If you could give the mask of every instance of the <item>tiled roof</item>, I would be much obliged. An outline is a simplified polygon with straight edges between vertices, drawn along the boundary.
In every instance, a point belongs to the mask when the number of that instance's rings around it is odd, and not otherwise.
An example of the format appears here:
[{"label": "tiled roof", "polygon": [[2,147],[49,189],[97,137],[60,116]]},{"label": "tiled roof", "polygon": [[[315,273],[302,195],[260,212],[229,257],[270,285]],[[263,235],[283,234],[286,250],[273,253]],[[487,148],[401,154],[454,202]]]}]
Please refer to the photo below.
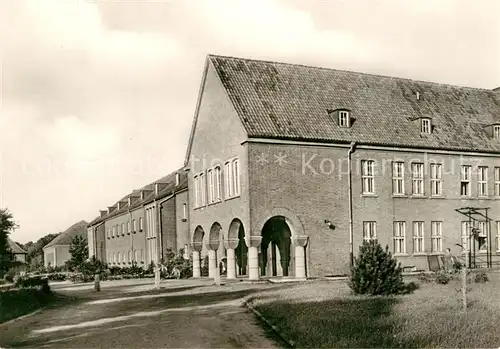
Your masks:
[{"label": "tiled roof", "polygon": [[[239,115],[249,137],[290,139],[347,143],[354,141],[364,144],[500,153],[500,142],[488,135],[485,126],[500,122],[500,93],[492,90],[463,87],[391,77],[290,64],[210,55],[209,59],[214,66],[227,93]],[[355,120],[350,128],[340,128],[326,110],[348,109]],[[431,117],[434,128],[432,134],[421,135],[419,123],[411,120],[423,117]],[[420,94],[420,101],[416,97],[416,92]]]},{"label": "tiled roof", "polygon": [[28,253],[15,242],[9,238],[7,238],[7,241],[11,251],[15,254],[26,254]]},{"label": "tiled roof", "polygon": [[[151,183],[150,183],[139,189],[134,190],[129,194],[118,201],[128,201],[128,196],[139,196],[130,206],[127,204],[119,210],[116,210],[102,217],[96,217],[88,226],[93,226],[103,221],[127,212],[128,210],[132,210],[159,199],[161,199],[176,192],[182,191],[188,187],[187,173],[181,168]],[[155,192],[155,183],[160,183],[167,184],[156,196]],[[152,191],[142,200],[140,199],[140,190],[147,190]],[[180,182],[178,186],[175,185],[175,176],[178,172],[180,176]]]},{"label": "tiled roof", "polygon": [[64,231],[62,232],[44,247],[45,248],[58,245],[70,245],[73,238],[78,235],[86,237],[87,233],[87,227],[88,223],[83,220],[74,224]]}]

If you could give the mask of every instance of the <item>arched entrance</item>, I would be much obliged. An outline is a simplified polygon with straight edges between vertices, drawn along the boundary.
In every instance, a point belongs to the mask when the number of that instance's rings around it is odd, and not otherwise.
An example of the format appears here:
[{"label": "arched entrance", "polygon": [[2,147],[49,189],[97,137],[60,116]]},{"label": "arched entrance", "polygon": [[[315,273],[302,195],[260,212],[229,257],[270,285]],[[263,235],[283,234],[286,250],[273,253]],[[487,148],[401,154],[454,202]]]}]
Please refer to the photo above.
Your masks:
[{"label": "arched entrance", "polygon": [[274,216],[265,223],[262,229],[262,236],[260,262],[261,266],[261,276],[290,276],[290,271],[294,269],[291,265],[293,261],[291,254],[291,242],[292,235],[291,230],[284,216]]},{"label": "arched entrance", "polygon": [[228,232],[228,242],[232,248],[234,246],[236,265],[236,272],[238,276],[242,276],[247,275],[248,255],[248,248],[245,241],[245,232],[244,227],[242,223],[239,219],[233,219],[230,225]]}]

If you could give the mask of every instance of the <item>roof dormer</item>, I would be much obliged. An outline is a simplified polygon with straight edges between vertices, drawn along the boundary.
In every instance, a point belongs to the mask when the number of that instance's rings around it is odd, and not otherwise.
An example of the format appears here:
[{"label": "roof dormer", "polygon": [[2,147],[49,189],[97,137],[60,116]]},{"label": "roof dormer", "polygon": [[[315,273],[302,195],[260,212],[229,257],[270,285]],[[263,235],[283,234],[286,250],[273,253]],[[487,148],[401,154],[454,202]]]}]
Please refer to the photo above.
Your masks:
[{"label": "roof dormer", "polygon": [[117,204],[117,209],[120,210],[125,207],[128,203],[127,201],[119,201]]},{"label": "roof dormer", "polygon": [[339,109],[331,110],[327,110],[328,113],[337,124],[340,127],[346,128],[350,128],[352,124],[353,120],[351,115],[351,111],[347,109],[341,108]]},{"label": "roof dormer", "polygon": [[500,122],[498,122],[488,125],[485,126],[487,132],[490,138],[492,138],[495,140],[500,141]]},{"label": "roof dormer", "polygon": [[128,197],[128,205],[131,206],[133,202],[137,200],[140,197],[136,196],[131,195],[131,196]]},{"label": "roof dormer", "polygon": [[116,206],[109,206],[108,209],[108,214],[112,213],[114,210],[115,212]]},{"label": "roof dormer", "polygon": [[154,191],[150,190],[146,190],[144,189],[140,191],[140,199],[143,200],[150,194]]},{"label": "roof dormer", "polygon": [[156,182],[155,185],[155,195],[158,195],[161,191],[162,190],[169,184],[166,183]]},{"label": "roof dormer", "polygon": [[106,210],[100,210],[100,216],[101,218],[107,215],[108,213],[108,211]]}]

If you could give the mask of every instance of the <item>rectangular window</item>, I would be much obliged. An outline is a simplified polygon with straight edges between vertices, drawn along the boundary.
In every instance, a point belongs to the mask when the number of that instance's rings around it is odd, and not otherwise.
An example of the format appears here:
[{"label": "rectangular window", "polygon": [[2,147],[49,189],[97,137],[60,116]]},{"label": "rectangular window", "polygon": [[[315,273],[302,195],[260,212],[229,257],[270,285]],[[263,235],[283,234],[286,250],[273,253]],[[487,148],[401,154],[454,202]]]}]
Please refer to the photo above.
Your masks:
[{"label": "rectangular window", "polygon": [[365,194],[374,194],[374,163],[376,163],[372,160],[364,160],[361,162],[362,168],[362,193]]},{"label": "rectangular window", "polygon": [[240,195],[240,176],[239,165],[239,161],[240,160],[236,159],[232,161],[233,170],[234,192],[234,196],[236,196]]},{"label": "rectangular window", "polygon": [[144,262],[144,255],[143,251],[145,250],[141,249],[140,252],[140,261],[143,262]]},{"label": "rectangular window", "polygon": [[215,186],[214,171],[211,169],[207,171],[208,183],[209,190],[208,191],[208,199],[209,203],[213,203],[216,201],[215,196]]},{"label": "rectangular window", "polygon": [[405,191],[404,190],[404,163],[402,162],[393,162],[393,194],[398,195],[404,195]]},{"label": "rectangular window", "polygon": [[128,253],[128,257],[127,261],[129,265],[132,261],[132,259],[131,254],[133,252],[129,250]]},{"label": "rectangular window", "polygon": [[470,225],[469,221],[462,221],[461,225],[462,237],[462,252],[465,252],[466,248],[468,250],[470,246],[470,241],[469,237],[471,233]]},{"label": "rectangular window", "polygon": [[424,237],[424,222],[415,221],[414,223],[413,221],[413,233],[414,247],[413,252],[416,253],[421,253],[425,252]]},{"label": "rectangular window", "polygon": [[349,127],[349,113],[346,111],[339,111],[339,126],[344,127]]},{"label": "rectangular window", "polygon": [[500,125],[494,125],[494,138],[496,139],[500,139]]},{"label": "rectangular window", "polygon": [[130,229],[130,221],[127,221],[127,234],[130,234],[131,230]]},{"label": "rectangular window", "polygon": [[116,234],[116,226],[113,226],[112,229],[112,238],[114,238]]},{"label": "rectangular window", "polygon": [[112,237],[111,236],[111,228],[108,228],[107,232],[108,234],[108,238]]},{"label": "rectangular window", "polygon": [[487,230],[487,223],[484,221],[478,221],[477,224],[478,224],[477,229],[477,245],[479,252],[486,252],[488,247]]},{"label": "rectangular window", "polygon": [[404,254],[406,253],[406,249],[405,236],[406,236],[405,229],[405,222],[394,222],[393,228],[394,248],[394,253],[397,254]]},{"label": "rectangular window", "polygon": [[231,198],[232,196],[232,187],[231,189],[232,177],[231,164],[230,162],[226,162],[224,166],[224,171],[225,187],[224,185],[225,193],[225,197],[227,198]]},{"label": "rectangular window", "polygon": [[139,262],[138,250],[134,250],[134,260],[135,262]]},{"label": "rectangular window", "polygon": [[121,225],[121,234],[124,235],[125,235],[125,225],[123,222]]},{"label": "rectangular window", "polygon": [[432,221],[431,224],[431,251],[436,253],[438,252],[442,252],[442,222],[440,221]]},{"label": "rectangular window", "polygon": [[200,173],[199,176],[199,188],[200,190],[199,194],[200,206],[205,206],[206,204],[206,198],[207,194],[206,181],[205,175],[204,173]]},{"label": "rectangular window", "polygon": [[187,219],[187,205],[185,202],[183,205],[183,219]]},{"label": "rectangular window", "polygon": [[500,221],[496,221],[496,237],[497,243],[496,248],[497,252],[500,252]]},{"label": "rectangular window", "polygon": [[495,167],[494,170],[494,190],[495,196],[500,197],[500,167]]},{"label": "rectangular window", "polygon": [[481,167],[478,167],[478,196],[482,196],[483,197],[488,196],[488,167],[483,166],[479,166]]},{"label": "rectangular window", "polygon": [[422,119],[421,124],[421,132],[424,133],[431,133],[431,123],[430,119]]},{"label": "rectangular window", "polygon": [[216,166],[214,170],[214,174],[215,180],[214,178],[215,184],[215,201],[217,202],[221,200],[222,198],[222,193],[221,188],[222,190],[221,179],[221,170],[220,166]]},{"label": "rectangular window", "polygon": [[136,230],[136,221],[134,218],[132,221],[132,230],[135,234]]},{"label": "rectangular window", "polygon": [[441,196],[442,194],[442,165],[440,164],[430,164],[430,173],[431,195],[434,196]]},{"label": "rectangular window", "polygon": [[194,176],[193,178],[194,186],[194,196],[195,208],[200,207],[199,192],[199,180],[198,176]]},{"label": "rectangular window", "polygon": [[424,175],[423,171],[424,167],[423,163],[413,163],[412,166],[412,179],[413,195],[424,195]]},{"label": "rectangular window", "polygon": [[141,216],[139,219],[139,231],[143,231],[143,219]]},{"label": "rectangular window", "polygon": [[467,165],[465,165],[461,167],[461,178],[460,195],[463,196],[471,196],[470,186],[471,174],[471,166]]},{"label": "rectangular window", "polygon": [[376,232],[376,222],[372,221],[365,221],[367,222],[363,222],[363,240],[366,241],[376,240],[377,237]]}]

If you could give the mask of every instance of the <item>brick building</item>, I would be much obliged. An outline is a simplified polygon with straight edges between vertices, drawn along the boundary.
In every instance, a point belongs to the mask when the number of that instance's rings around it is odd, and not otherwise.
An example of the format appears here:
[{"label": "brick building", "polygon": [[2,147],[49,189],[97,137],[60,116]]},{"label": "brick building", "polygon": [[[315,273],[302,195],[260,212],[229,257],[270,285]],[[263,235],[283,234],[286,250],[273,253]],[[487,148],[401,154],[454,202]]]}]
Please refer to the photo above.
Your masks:
[{"label": "brick building", "polygon": [[[428,269],[428,256],[443,254],[448,247],[458,257],[464,252],[457,244],[469,243],[479,257],[490,251],[494,261],[498,261],[500,254],[500,91],[463,87],[298,65],[209,55],[206,62],[185,162],[189,180],[190,226],[195,278],[200,275],[200,259],[208,254],[211,274],[221,261],[226,261],[228,279],[243,274],[255,280],[261,276],[290,276],[297,277],[345,274],[362,241],[376,238],[383,245],[387,244],[404,266]],[[473,227],[456,209],[469,206],[489,208],[489,222],[473,221]],[[478,232],[475,239],[469,239],[473,228]]]},{"label": "brick building", "polygon": [[51,241],[43,247],[44,259],[44,267],[62,267],[71,259],[70,248],[72,241],[76,236],[85,237],[86,233],[86,228],[89,223],[83,220],[72,225],[64,231],[60,233]]},{"label": "brick building", "polygon": [[178,252],[182,249],[189,254],[188,204],[187,185],[187,177],[185,171],[179,170],[139,189],[135,190],[101,212],[99,216],[90,223],[87,230],[90,256],[95,255],[97,259],[107,262],[109,266],[128,267],[134,262],[145,268],[152,262],[159,263],[168,249]]}]

